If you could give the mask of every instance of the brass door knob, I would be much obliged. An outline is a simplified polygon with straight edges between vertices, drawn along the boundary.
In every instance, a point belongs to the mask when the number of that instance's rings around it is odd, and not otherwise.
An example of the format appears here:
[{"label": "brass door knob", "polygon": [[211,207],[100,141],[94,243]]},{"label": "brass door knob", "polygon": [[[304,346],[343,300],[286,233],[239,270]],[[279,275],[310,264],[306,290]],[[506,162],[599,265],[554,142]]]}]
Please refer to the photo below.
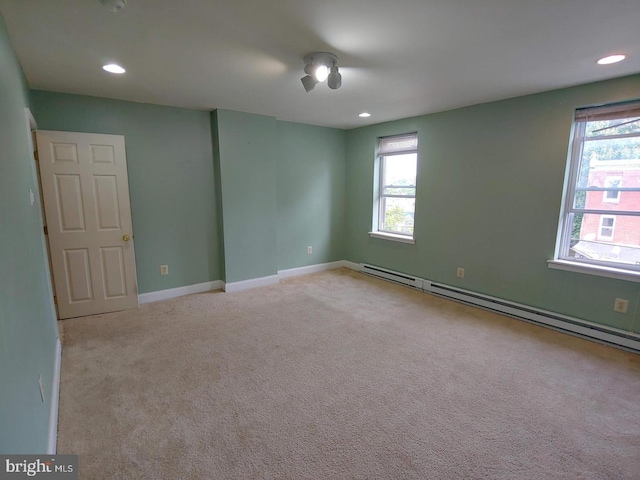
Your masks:
[{"label": "brass door knob", "polygon": [[124,241],[128,241],[130,240],[130,236],[125,234],[122,238]]}]

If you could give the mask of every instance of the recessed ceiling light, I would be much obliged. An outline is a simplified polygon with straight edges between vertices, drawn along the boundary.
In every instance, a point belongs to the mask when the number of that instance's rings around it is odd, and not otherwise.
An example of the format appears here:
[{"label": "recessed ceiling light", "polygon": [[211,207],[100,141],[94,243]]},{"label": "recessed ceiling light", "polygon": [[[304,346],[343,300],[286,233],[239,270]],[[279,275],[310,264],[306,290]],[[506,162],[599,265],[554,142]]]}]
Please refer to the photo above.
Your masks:
[{"label": "recessed ceiling light", "polygon": [[122,67],[116,64],[107,64],[102,67],[105,71],[116,74],[121,74],[125,73],[126,70]]},{"label": "recessed ceiling light", "polygon": [[371,114],[367,112],[363,112],[358,115],[358,116],[362,118],[367,118],[371,116]]},{"label": "recessed ceiling light", "polygon": [[601,58],[596,62],[601,65],[606,65],[616,63],[621,61],[625,59],[627,55],[621,54],[615,54],[617,55],[612,55]]}]

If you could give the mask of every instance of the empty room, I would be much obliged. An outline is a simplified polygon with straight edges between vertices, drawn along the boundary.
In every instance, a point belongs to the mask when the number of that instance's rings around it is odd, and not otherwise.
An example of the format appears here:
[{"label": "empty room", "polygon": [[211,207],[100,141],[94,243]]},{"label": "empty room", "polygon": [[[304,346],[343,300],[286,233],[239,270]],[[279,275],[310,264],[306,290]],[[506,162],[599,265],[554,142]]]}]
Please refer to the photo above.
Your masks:
[{"label": "empty room", "polygon": [[338,1],[0,0],[0,478],[183,479],[639,479],[640,475],[640,11],[635,0],[508,1]]}]

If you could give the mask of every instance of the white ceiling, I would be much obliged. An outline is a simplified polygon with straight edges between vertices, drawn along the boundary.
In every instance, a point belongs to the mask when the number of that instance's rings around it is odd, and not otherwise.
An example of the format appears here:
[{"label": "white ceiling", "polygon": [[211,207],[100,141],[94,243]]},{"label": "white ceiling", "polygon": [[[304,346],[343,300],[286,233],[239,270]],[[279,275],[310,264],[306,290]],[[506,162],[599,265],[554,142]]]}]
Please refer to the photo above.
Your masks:
[{"label": "white ceiling", "polygon": [[[208,0],[128,0],[125,10],[113,14],[95,0],[0,0],[0,9],[31,88],[207,110],[221,108],[274,116],[283,120],[341,128],[349,128],[632,74],[640,72],[640,2],[636,0]],[[301,83],[304,55],[318,50],[336,53],[343,78],[342,89],[332,91],[324,83],[307,94]],[[618,52],[626,53],[629,59],[619,64],[598,67],[595,62],[599,57]],[[101,71],[102,64],[116,62],[128,69],[124,76],[115,76]],[[356,114],[368,110],[373,117],[361,120]]]}]

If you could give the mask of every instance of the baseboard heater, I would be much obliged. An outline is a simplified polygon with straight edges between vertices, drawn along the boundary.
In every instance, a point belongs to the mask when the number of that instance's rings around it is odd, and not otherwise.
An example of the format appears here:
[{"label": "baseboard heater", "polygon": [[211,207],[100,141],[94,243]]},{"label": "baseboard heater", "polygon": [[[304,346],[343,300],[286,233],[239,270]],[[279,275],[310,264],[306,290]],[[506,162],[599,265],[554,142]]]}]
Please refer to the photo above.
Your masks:
[{"label": "baseboard heater", "polygon": [[610,344],[640,354],[640,335],[555,313],[481,294],[438,283],[379,267],[361,263],[361,271],[366,274],[387,280],[442,297],[532,323],[545,326],[556,330],[589,339],[597,342]]},{"label": "baseboard heater", "polygon": [[421,290],[423,290],[423,280],[417,277],[397,272],[380,267],[367,264],[361,264],[361,272],[373,276]]}]

